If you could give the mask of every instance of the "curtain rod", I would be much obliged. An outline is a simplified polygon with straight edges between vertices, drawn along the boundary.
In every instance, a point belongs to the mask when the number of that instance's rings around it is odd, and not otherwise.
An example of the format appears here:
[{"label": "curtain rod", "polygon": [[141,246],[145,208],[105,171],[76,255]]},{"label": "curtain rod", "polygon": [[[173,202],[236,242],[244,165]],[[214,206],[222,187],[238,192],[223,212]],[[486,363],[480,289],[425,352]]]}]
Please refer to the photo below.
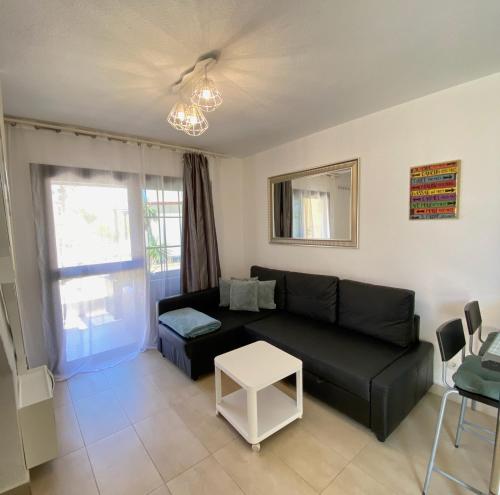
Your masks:
[{"label": "curtain rod", "polygon": [[93,138],[100,137],[104,137],[111,141],[119,141],[124,143],[128,142],[138,144],[143,144],[150,147],[155,146],[168,149],[175,151],[202,153],[213,157],[228,158],[228,155],[206,151],[202,149],[172,145],[162,141],[153,140],[137,136],[129,135],[121,135],[96,129],[81,127],[53,122],[12,116],[4,116],[4,122],[12,126],[21,125],[33,126],[36,129],[44,129],[53,131],[58,133],[63,131],[73,133],[76,135],[85,135]]}]

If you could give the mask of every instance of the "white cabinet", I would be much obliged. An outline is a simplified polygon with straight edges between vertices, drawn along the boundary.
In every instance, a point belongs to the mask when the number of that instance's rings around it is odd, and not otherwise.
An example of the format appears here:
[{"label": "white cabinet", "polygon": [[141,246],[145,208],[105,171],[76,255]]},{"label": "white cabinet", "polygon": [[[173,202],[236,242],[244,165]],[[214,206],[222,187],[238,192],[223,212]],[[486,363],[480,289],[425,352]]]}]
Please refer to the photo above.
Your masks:
[{"label": "white cabinet", "polygon": [[53,402],[53,393],[54,383],[52,375],[45,365],[30,370],[18,376],[18,414],[27,468],[31,468],[55,458],[57,454],[57,441]]}]

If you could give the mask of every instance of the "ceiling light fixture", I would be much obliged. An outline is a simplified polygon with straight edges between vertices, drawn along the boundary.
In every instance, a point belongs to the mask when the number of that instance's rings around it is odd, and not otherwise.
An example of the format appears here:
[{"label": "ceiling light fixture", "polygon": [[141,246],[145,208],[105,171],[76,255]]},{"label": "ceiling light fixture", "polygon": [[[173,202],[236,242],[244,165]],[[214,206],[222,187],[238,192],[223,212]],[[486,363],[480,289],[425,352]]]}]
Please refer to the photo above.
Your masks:
[{"label": "ceiling light fixture", "polygon": [[[209,69],[216,63],[220,55],[219,51],[213,51],[200,56],[194,65],[182,73],[180,77],[171,87],[171,92],[180,94],[187,84],[190,84],[194,75],[197,71],[199,65],[203,64],[204,75],[199,81],[195,82],[191,96],[191,104],[187,104],[181,99],[174,104],[166,120],[176,129],[192,136],[198,136],[204,133],[209,126],[208,122],[203,112],[210,112],[219,107],[222,102],[222,97],[221,93],[215,85],[214,81],[208,78],[207,73]],[[188,83],[183,79],[189,77]]]},{"label": "ceiling light fixture", "polygon": [[204,133],[208,129],[209,125],[207,120],[203,113],[198,106],[194,105],[189,105],[186,109],[186,113],[185,122],[182,130],[187,134],[191,136],[198,136]]},{"label": "ceiling light fixture", "polygon": [[177,101],[173,106],[167,118],[167,120],[175,129],[180,130],[184,130],[184,126],[186,122],[186,109],[187,105],[181,101]]},{"label": "ceiling light fixture", "polygon": [[222,96],[212,80],[207,77],[207,68],[205,65],[205,75],[194,87],[191,98],[191,102],[201,108],[203,111],[208,112],[214,111],[222,102]]}]

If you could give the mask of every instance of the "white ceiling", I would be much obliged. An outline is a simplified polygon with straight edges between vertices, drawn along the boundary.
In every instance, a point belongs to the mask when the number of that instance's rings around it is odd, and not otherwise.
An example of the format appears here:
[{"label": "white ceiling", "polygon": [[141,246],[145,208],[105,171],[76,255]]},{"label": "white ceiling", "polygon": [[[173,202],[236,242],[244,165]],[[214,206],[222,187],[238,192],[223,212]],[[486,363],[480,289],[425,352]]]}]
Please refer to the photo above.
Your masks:
[{"label": "white ceiling", "polygon": [[[321,129],[454,85],[500,71],[500,0],[124,0],[0,0],[0,79],[3,85],[5,112],[11,115],[36,118],[132,134],[239,156],[245,156]],[[221,49],[223,55],[211,74],[224,94],[224,103],[216,112],[208,114],[210,129],[201,137],[190,137],[172,129],[164,119],[175,99],[169,92],[169,85],[205,51]]]}]

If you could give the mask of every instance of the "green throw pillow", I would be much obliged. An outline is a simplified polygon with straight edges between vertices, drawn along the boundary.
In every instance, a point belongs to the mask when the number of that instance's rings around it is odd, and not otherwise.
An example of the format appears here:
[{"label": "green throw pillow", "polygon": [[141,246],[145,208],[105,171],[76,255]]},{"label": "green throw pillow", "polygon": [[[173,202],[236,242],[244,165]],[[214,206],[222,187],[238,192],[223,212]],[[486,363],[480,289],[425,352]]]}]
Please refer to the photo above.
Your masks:
[{"label": "green throw pillow", "polygon": [[248,281],[232,280],[230,286],[230,310],[250,311],[257,312],[259,311],[258,301],[259,283],[257,280]]},{"label": "green throw pillow", "polygon": [[232,277],[230,280],[226,279],[219,278],[219,286],[220,300],[219,307],[228,307],[230,304],[230,286],[232,281],[235,280],[245,281],[252,280],[258,280],[258,277],[244,278],[238,278]]},{"label": "green throw pillow", "polygon": [[276,306],[274,298],[276,282],[276,280],[272,280],[268,281],[258,281],[258,304],[259,308],[264,309],[276,309]]}]

